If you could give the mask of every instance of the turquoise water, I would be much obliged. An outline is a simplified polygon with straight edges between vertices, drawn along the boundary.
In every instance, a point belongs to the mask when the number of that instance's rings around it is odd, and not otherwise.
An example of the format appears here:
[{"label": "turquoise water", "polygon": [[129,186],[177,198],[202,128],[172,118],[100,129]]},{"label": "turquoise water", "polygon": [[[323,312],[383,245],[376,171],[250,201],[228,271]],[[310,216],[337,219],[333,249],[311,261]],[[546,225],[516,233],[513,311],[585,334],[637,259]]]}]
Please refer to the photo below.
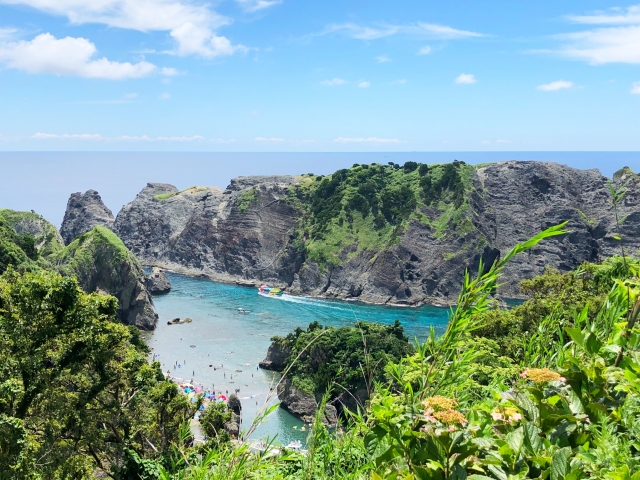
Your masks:
[{"label": "turquoise water", "polygon": [[[441,332],[446,325],[448,309],[427,306],[415,308],[377,306],[351,302],[322,300],[286,295],[276,298],[266,298],[258,295],[256,289],[221,283],[168,273],[173,288],[169,294],[153,298],[160,318],[157,329],[146,336],[148,344],[158,356],[164,371],[170,370],[172,375],[188,381],[202,382],[206,388],[232,393],[238,387],[243,407],[243,429],[249,428],[257,410],[263,406],[269,394],[269,387],[277,383],[278,374],[257,369],[258,363],[265,357],[272,335],[287,335],[297,327],[306,328],[314,319],[325,325],[338,327],[352,325],[358,320],[390,324],[399,319],[410,338],[424,339],[432,324]],[[278,409],[253,433],[255,438],[277,435],[277,441],[285,444],[293,440],[306,440],[307,431],[301,431],[303,423],[282,409]],[[192,323],[168,326],[167,321],[177,317],[194,319]],[[238,312],[238,307],[247,310],[244,314]],[[181,364],[180,368],[174,369],[174,364]]]}]

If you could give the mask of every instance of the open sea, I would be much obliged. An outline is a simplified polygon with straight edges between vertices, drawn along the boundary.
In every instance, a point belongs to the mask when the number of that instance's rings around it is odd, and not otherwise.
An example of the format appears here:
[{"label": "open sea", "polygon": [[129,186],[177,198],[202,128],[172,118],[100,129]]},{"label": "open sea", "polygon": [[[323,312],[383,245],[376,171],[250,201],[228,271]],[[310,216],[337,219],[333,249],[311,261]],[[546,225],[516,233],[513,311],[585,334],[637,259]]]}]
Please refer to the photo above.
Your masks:
[{"label": "open sea", "polygon": [[[268,396],[270,386],[275,385],[279,377],[276,373],[258,369],[258,364],[266,355],[272,335],[287,335],[297,327],[305,329],[314,319],[325,325],[337,327],[353,325],[358,320],[389,324],[399,319],[409,337],[424,340],[432,324],[441,333],[447,324],[449,309],[426,306],[417,308],[377,306],[354,302],[323,300],[287,295],[276,298],[266,298],[259,295],[255,289],[168,273],[173,288],[169,294],[153,297],[160,318],[157,329],[144,335],[154,354],[158,355],[164,371],[170,370],[172,376],[203,383],[207,389],[232,393],[240,387],[239,396],[242,402],[242,428],[248,430],[258,409],[262,407]],[[285,444],[293,440],[306,441],[308,430],[302,431],[303,423],[282,409],[278,409],[251,436],[255,439],[277,435],[276,441]],[[167,321],[177,318],[191,317],[194,322],[180,325],[167,325]],[[246,309],[247,313],[239,313],[238,308]],[[278,397],[274,394],[271,402],[275,403]],[[174,369],[174,364],[180,364],[180,368]]]}]

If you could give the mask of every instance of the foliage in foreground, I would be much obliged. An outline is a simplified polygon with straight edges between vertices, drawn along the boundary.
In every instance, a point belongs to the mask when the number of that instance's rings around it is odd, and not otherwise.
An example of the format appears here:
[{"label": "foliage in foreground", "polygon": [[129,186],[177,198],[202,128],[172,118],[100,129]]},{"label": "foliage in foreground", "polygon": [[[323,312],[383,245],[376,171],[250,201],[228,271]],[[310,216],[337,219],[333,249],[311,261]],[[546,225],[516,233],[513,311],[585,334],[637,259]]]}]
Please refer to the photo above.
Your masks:
[{"label": "foliage in foreground", "polygon": [[193,409],[174,384],[165,380],[157,363],[147,364],[148,350],[135,328],[122,325],[116,319],[117,299],[99,294],[85,294],[74,279],[45,271],[19,274],[11,268],[0,277],[0,428],[0,479],[22,479],[88,478],[97,468],[116,474],[125,467],[127,454],[158,459],[176,438],[180,425],[193,414]]},{"label": "foliage in foreground", "polygon": [[[467,277],[445,334],[438,337],[434,333],[410,355],[386,365],[386,378],[378,378],[369,407],[361,414],[347,414],[346,424],[336,432],[328,432],[318,415],[311,431],[306,456],[291,451],[272,456],[252,453],[247,442],[229,443],[220,438],[194,448],[187,425],[181,422],[194,412],[144,361],[144,347],[126,328],[112,322],[111,298],[82,294],[70,279],[44,273],[6,273],[0,281],[0,354],[9,360],[0,369],[0,467],[11,466],[7,478],[88,478],[99,460],[115,479],[314,479],[329,478],[510,480],[523,478],[638,480],[640,468],[640,312],[640,264],[628,258],[614,258],[600,265],[586,265],[566,275],[551,271],[525,285],[533,298],[510,312],[496,310],[490,296],[498,282],[500,271],[510,257],[552,235],[563,233],[561,228],[553,228],[517,248],[477,278]],[[357,361],[370,361],[362,344],[352,347],[366,356]]]}]

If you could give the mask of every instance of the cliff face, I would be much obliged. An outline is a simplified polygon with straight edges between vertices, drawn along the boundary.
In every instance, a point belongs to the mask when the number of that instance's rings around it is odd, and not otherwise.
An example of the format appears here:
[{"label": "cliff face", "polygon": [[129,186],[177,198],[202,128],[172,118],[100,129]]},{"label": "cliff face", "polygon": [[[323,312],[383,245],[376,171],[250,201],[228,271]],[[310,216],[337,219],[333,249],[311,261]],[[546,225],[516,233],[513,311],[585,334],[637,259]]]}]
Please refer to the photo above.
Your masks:
[{"label": "cliff face", "polygon": [[299,214],[286,202],[288,187],[296,183],[296,177],[270,176],[266,177],[241,177],[232,181],[227,190],[204,187],[195,187],[180,192],[171,185],[149,183],[136,198],[117,214],[114,230],[143,264],[152,265],[190,274],[202,275],[224,280],[243,278],[286,283],[292,282],[297,259],[292,256],[289,243],[291,231]]},{"label": "cliff face", "polygon": [[152,299],[145,286],[145,275],[137,260],[114,233],[104,227],[96,226],[90,231],[78,237],[69,245],[50,259],[59,270],[68,275],[75,275],[84,291],[89,293],[99,291],[115,296],[119,302],[118,318],[124,323],[148,330],[154,329],[158,319]]},{"label": "cliff face", "polygon": [[[607,180],[596,170],[583,171],[552,163],[534,162],[503,162],[477,168],[462,165],[451,169],[434,166],[404,171],[385,166],[344,170],[326,178],[273,176],[235,178],[224,192],[214,188],[196,187],[181,192],[167,184],[150,184],[117,215],[114,230],[142,263],[223,280],[248,279],[288,286],[292,292],[341,298],[354,297],[370,302],[408,304],[450,304],[455,301],[466,268],[476,269],[481,258],[488,264],[513,246],[549,226],[568,219],[570,234],[549,240],[510,263],[505,272],[501,295],[519,298],[518,281],[541,273],[547,265],[567,271],[584,261],[619,253],[619,243],[613,238],[615,226]],[[627,196],[621,206],[622,234],[629,253],[640,249],[640,192],[636,175],[628,173],[612,181],[618,185],[630,179]]]},{"label": "cliff face", "polygon": [[106,207],[97,191],[93,190],[89,190],[83,194],[79,192],[71,194],[68,202],[60,232],[65,244],[68,245],[77,237],[92,230],[96,226],[103,226],[109,229],[113,229],[114,217],[110,209]]}]

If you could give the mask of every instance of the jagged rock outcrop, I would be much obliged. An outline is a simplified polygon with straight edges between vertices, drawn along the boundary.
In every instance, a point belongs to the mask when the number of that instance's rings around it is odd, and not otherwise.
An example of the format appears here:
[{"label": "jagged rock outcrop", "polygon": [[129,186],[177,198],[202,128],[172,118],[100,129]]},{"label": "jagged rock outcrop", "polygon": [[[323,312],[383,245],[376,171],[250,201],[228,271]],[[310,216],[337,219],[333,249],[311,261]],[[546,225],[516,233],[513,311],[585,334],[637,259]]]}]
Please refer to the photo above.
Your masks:
[{"label": "jagged rock outcrop", "polygon": [[272,342],[268,349],[266,357],[259,363],[259,367],[268,370],[279,371],[283,371],[287,364],[286,362],[291,354],[291,349],[290,345],[284,342],[272,341]]},{"label": "jagged rock outcrop", "polygon": [[152,271],[146,276],[145,281],[146,286],[148,290],[152,295],[165,294],[170,292],[171,288],[171,284],[165,272],[157,267],[153,267]]},{"label": "jagged rock outcrop", "polygon": [[106,207],[97,191],[93,190],[89,190],[84,193],[79,192],[71,194],[68,202],[63,221],[61,226],[60,233],[66,245],[70,244],[75,238],[91,230],[96,226],[102,226],[112,230],[115,219],[110,209]]},{"label": "jagged rock outcrop", "polygon": [[[587,260],[595,260],[619,252],[619,243],[614,238],[615,220],[611,210],[607,179],[596,170],[580,170],[553,163],[510,161],[473,168],[464,193],[465,204],[443,229],[438,223],[443,213],[436,205],[421,207],[420,214],[429,220],[423,221],[417,216],[407,222],[398,239],[383,249],[366,249],[346,244],[337,263],[319,264],[307,257],[294,228],[306,213],[291,195],[291,189],[301,181],[301,177],[274,176],[266,177],[242,177],[233,180],[224,192],[214,188],[196,187],[180,192],[169,184],[150,184],[118,214],[113,228],[143,264],[157,266],[184,273],[231,281],[240,279],[286,286],[294,293],[341,298],[355,297],[367,302],[415,305],[425,303],[448,305],[455,302],[466,268],[476,269],[481,259],[486,264],[546,227],[568,220],[570,234],[548,240],[513,260],[505,269],[500,293],[503,297],[522,298],[517,285],[521,280],[542,273],[546,265],[567,271]],[[620,207],[625,245],[634,253],[640,248],[640,193],[638,175],[625,171],[612,180],[617,186],[629,179],[628,193]]]},{"label": "jagged rock outcrop", "polygon": [[99,291],[115,296],[119,300],[118,318],[124,323],[146,330],[154,329],[158,319],[151,296],[145,287],[145,277],[141,266],[135,257],[114,233],[102,226],[96,226],[90,231],[75,239],[72,243],[52,257],[52,262],[62,273],[76,276],[83,290],[89,293]]},{"label": "jagged rock outcrop", "polygon": [[252,279],[282,284],[291,282],[299,260],[289,247],[289,241],[298,213],[287,201],[288,187],[298,182],[298,177],[280,176],[242,177],[233,180],[224,192],[218,188],[195,187],[182,191],[171,185],[150,183],[138,194],[137,198],[118,213],[114,228],[125,244],[145,265],[153,265],[179,272],[222,280]]},{"label": "jagged rock outcrop", "polygon": [[[290,379],[286,378],[283,382],[278,385],[277,394],[280,401],[280,406],[292,414],[299,417],[305,422],[310,423],[314,420],[318,407],[318,403],[314,395],[304,392],[293,385]],[[323,422],[330,426],[334,426],[338,424],[337,410],[333,405],[327,404],[325,408]]]}]

